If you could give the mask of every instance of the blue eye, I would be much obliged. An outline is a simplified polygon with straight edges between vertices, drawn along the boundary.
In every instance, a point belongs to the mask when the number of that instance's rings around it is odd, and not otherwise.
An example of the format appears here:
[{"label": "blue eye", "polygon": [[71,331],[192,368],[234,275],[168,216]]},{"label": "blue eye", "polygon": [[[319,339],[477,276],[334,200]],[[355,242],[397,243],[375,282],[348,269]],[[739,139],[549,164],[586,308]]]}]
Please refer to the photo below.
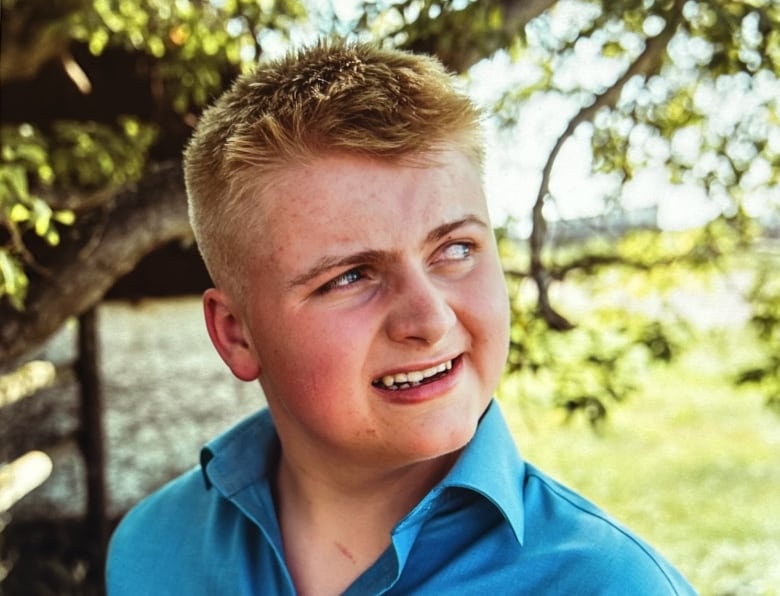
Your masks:
[{"label": "blue eye", "polygon": [[447,246],[444,250],[443,253],[444,258],[450,260],[460,260],[468,258],[471,254],[473,249],[473,244],[469,242],[457,242]]},{"label": "blue eye", "polygon": [[345,272],[328,282],[318,290],[322,293],[325,293],[329,291],[347,287],[359,281],[365,277],[361,269],[355,268]]}]

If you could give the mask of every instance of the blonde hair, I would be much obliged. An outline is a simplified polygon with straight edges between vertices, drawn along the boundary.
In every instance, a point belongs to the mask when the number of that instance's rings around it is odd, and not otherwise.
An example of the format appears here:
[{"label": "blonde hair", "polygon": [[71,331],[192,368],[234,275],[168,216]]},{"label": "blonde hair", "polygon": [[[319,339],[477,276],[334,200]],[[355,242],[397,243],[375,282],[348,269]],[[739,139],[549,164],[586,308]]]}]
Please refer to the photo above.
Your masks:
[{"label": "blonde hair", "polygon": [[400,162],[411,161],[449,146],[462,150],[481,167],[483,149],[479,111],[466,96],[457,90],[454,77],[434,58],[358,43],[322,42],[260,66],[254,73],[238,78],[230,89],[205,111],[184,154],[184,167],[190,217],[200,251],[215,284],[243,300],[246,260],[237,254],[237,231],[248,221],[262,221],[262,214],[256,214],[263,185],[271,181],[275,173],[326,154],[349,154]]}]

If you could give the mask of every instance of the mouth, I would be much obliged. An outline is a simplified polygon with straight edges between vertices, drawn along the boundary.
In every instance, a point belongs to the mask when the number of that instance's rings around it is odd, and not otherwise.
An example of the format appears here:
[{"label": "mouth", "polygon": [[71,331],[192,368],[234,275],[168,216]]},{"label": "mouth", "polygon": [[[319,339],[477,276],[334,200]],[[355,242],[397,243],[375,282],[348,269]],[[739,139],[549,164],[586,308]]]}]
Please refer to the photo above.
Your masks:
[{"label": "mouth", "polygon": [[371,384],[375,387],[391,391],[396,391],[409,389],[430,383],[448,375],[460,357],[460,356],[421,370],[406,371],[384,376],[374,380]]}]

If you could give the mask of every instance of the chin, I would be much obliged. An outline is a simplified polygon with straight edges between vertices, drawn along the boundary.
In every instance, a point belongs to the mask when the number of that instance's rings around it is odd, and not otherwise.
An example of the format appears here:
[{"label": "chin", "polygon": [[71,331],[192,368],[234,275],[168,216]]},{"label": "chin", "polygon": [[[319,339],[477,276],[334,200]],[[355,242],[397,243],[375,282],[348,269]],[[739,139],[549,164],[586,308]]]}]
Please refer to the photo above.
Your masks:
[{"label": "chin", "polygon": [[464,448],[473,437],[476,430],[476,421],[472,424],[468,424],[462,419],[459,424],[447,428],[441,427],[434,433],[426,432],[425,441],[411,441],[415,448],[415,454],[419,460],[430,460],[450,455],[458,452]]}]

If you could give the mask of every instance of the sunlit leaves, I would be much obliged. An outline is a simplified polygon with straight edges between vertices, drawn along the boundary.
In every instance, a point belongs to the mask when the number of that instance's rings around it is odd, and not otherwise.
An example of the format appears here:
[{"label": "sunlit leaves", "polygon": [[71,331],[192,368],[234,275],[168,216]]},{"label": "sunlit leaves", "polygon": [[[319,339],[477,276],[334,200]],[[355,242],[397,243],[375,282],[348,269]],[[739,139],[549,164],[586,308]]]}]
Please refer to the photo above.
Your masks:
[{"label": "sunlit leaves", "polygon": [[761,340],[760,344],[763,349],[762,359],[753,366],[743,368],[736,376],[735,380],[738,385],[750,385],[758,387],[766,397],[768,406],[780,414],[780,344],[780,279],[777,275],[777,269],[780,264],[779,254],[768,253],[761,261],[761,271],[754,284],[750,296],[753,307],[753,314],[750,320],[750,324],[753,330]]},{"label": "sunlit leaves", "polygon": [[496,49],[508,47],[516,36],[523,36],[523,31],[519,27],[517,32],[509,32],[506,27],[506,12],[513,9],[512,4],[495,0],[462,0],[458,1],[442,0],[393,0],[384,2],[365,2],[361,4],[362,13],[357,21],[359,33],[368,33],[368,38],[380,40],[387,45],[436,54],[452,70],[463,72],[477,59],[491,55]]},{"label": "sunlit leaves", "polygon": [[[653,77],[635,76],[623,89],[623,93],[611,110],[602,109],[593,121],[594,170],[601,173],[617,173],[627,182],[646,166],[666,166],[672,183],[702,184],[717,202],[741,204],[746,193],[768,188],[778,180],[778,156],[771,139],[778,134],[779,52],[780,10],[775,3],[759,0],[713,0],[684,3],[681,15],[669,12],[672,2],[558,2],[552,10],[527,24],[525,37],[514,41],[511,51],[521,69],[534,62],[541,76],[506,90],[496,106],[496,115],[506,127],[518,122],[518,113],[532,96],[568,96],[574,105],[586,106],[593,102],[644,49],[646,39],[659,33],[667,22],[677,27]],[[732,193],[730,202],[721,198]]]},{"label": "sunlit leaves", "polygon": [[[753,75],[743,72],[712,77],[707,69],[699,66],[677,72],[673,70],[649,80],[644,88],[638,87],[625,97],[612,114],[602,115],[594,121],[593,147],[596,167],[601,171],[618,170],[627,175],[648,164],[651,159],[642,143],[633,143],[633,127],[642,127],[654,137],[656,148],[661,140],[669,145],[664,160],[672,182],[701,184],[713,195],[729,192],[735,201],[741,202],[743,190],[773,183],[773,175],[761,174],[753,165],[763,163],[770,164],[776,161],[777,151],[772,140],[780,131],[776,118],[780,93],[780,82],[773,73],[763,71]],[[743,184],[743,178],[752,169],[749,180]],[[626,159],[615,157],[619,151]],[[678,66],[686,62],[677,59]],[[626,121],[631,125],[626,133]]]},{"label": "sunlit leaves", "polygon": [[[226,0],[203,2],[192,0],[75,0],[55,6],[48,2],[29,0],[25,3],[3,0],[4,19],[12,10],[17,26],[40,32],[35,51],[53,41],[48,32],[57,31],[56,45],[42,53],[43,59],[59,58],[59,48],[77,48],[81,43],[96,57],[111,49],[145,59],[137,63],[151,70],[157,113],[178,112],[190,121],[238,72],[249,67],[262,54],[261,34],[268,29],[278,30],[283,41],[292,24],[306,17],[305,5],[299,0]],[[83,193],[114,187],[136,180],[146,169],[150,150],[157,139],[157,126],[131,114],[108,121],[55,120],[37,128],[20,123],[3,128],[0,180],[0,251],[3,277],[0,294],[21,308],[28,281],[25,270],[36,266],[26,246],[29,233],[51,244],[59,243],[59,226],[72,222],[73,213],[51,207],[43,197],[56,194]],[[4,29],[3,44],[11,39]]]},{"label": "sunlit leaves", "polygon": [[[576,322],[576,328],[562,333],[551,330],[536,313],[536,289],[526,277],[512,272],[523,269],[523,249],[504,235],[500,243],[511,289],[513,321],[509,362],[503,392],[556,404],[570,414],[581,413],[596,426],[610,410],[610,404],[628,398],[641,383],[647,364],[671,362],[682,354],[694,330],[687,318],[698,315],[689,302],[706,298],[724,282],[724,274],[732,270],[753,277],[757,270],[751,258],[739,259],[751,242],[760,238],[761,229],[753,219],[739,213],[731,218],[720,217],[702,228],[673,232],[648,229],[631,232],[615,238],[597,234],[583,241],[550,248],[548,265],[552,295],[566,317]],[[765,275],[755,277],[756,289],[749,303],[755,306],[753,322],[769,355],[775,353],[780,342],[780,297],[774,272],[778,265],[777,255],[766,258]],[[759,384],[770,401],[777,392],[776,362],[770,357],[745,371],[739,382]]]},{"label": "sunlit leaves", "polygon": [[[151,68],[158,114],[172,110],[186,115],[199,112],[239,71],[249,67],[262,54],[261,34],[268,29],[277,29],[284,40],[291,25],[307,16],[300,0],[226,0],[207,2],[184,0],[98,0],[91,2],[77,0],[55,7],[45,2],[19,3],[3,0],[4,17],[13,10],[16,23],[31,27],[30,31],[57,32],[57,43],[66,38],[63,48],[83,43],[94,56],[102,56],[109,48],[148,58],[143,68]],[[36,265],[26,246],[28,234],[34,234],[50,244],[59,243],[59,226],[73,222],[73,213],[51,207],[43,197],[59,193],[85,193],[136,181],[146,168],[150,149],[157,140],[157,126],[128,114],[110,122],[56,120],[38,128],[21,123],[3,128],[0,170],[0,250],[2,278],[0,294],[21,309],[28,282],[26,270]],[[48,35],[37,35],[38,47],[52,41]],[[47,56],[58,57],[57,45]]]},{"label": "sunlit leaves", "polygon": [[96,0],[90,9],[74,15],[71,30],[75,39],[87,43],[92,54],[99,55],[109,46],[117,46],[147,54],[159,61],[159,71],[176,111],[198,110],[228,83],[220,76],[227,71],[239,72],[259,58],[262,51],[260,36],[267,29],[287,30],[291,24],[305,16],[304,3],[294,0],[281,0],[261,2],[250,0],[235,0],[219,2],[195,2],[188,0]]},{"label": "sunlit leaves", "polygon": [[[350,23],[336,22],[336,3],[321,3],[318,14],[334,16],[334,23],[310,25],[387,43],[438,53],[444,58],[467,51],[477,57],[489,56],[499,47],[506,49],[514,85],[495,92],[497,117],[507,126],[515,125],[528,102],[562,104],[574,115],[603,95],[648,47],[646,42],[674,23],[675,35],[650,66],[641,68],[592,120],[593,169],[629,182],[646,168],[666,168],[672,182],[706,188],[715,219],[699,231],[670,234],[638,232],[611,243],[603,241],[548,251],[552,297],[578,326],[566,336],[552,333],[537,314],[533,286],[513,279],[515,321],[509,370],[520,375],[545,376],[551,397],[563,406],[598,412],[593,400],[607,402],[629,396],[639,360],[674,358],[679,344],[663,323],[644,313],[639,317],[624,307],[654,292],[670,292],[688,274],[702,281],[724,255],[745,250],[757,237],[756,214],[776,214],[780,205],[760,200],[780,184],[780,8],[775,0],[693,0],[682,3],[682,14],[668,12],[677,5],[667,0],[560,0],[532,21],[507,30],[508,10],[523,3],[494,0],[377,0],[358,4]],[[154,109],[141,116],[103,119],[101,123],[71,120],[47,122],[38,129],[23,124],[3,133],[0,291],[18,302],[28,283],[24,268],[32,265],[23,240],[35,235],[53,243],[73,216],[42,201],[51,192],[90,191],[133,181],[145,170],[158,130],[146,120],[173,113],[184,137],[202,108],[218,94],[238,72],[249,68],[268,48],[287,44],[291,27],[307,18],[306,4],[297,0],[94,0],[67,12],[53,25],[68,33],[70,47],[82,45],[98,58],[121,54],[146,70],[143,79],[153,90]],[[594,293],[609,294],[608,285],[632,292],[620,307],[581,312],[569,309],[562,287],[585,286]],[[49,6],[44,1],[2,2],[4,10]],[[767,326],[774,314],[757,311],[755,322]],[[544,143],[534,157],[544,160]]]},{"label": "sunlit leaves", "polygon": [[29,231],[51,245],[57,245],[60,240],[57,224],[70,225],[74,220],[73,212],[66,210],[53,210],[42,198],[30,190],[30,180],[40,189],[52,185],[54,176],[53,169],[49,162],[46,142],[34,128],[28,125],[2,129],[3,144],[0,165],[0,300],[6,299],[16,308],[22,308],[29,282],[25,269],[30,259],[23,241],[24,234]]},{"label": "sunlit leaves", "polygon": [[535,312],[533,288],[529,284],[510,278],[513,299],[511,304],[513,319],[508,365],[501,392],[528,400],[537,400],[555,405],[567,412],[567,417],[582,413],[595,428],[601,424],[613,404],[630,398],[642,382],[643,372],[649,361],[669,361],[677,355],[681,339],[672,333],[673,326],[664,324],[641,312],[643,302],[653,303],[638,290],[653,292],[644,276],[634,271],[626,271],[624,279],[636,283],[644,279],[640,289],[628,290],[636,296],[635,302],[627,301],[619,288],[627,289],[631,284],[616,286],[609,271],[604,270],[605,275],[598,274],[567,282],[558,289],[569,296],[567,311],[576,314],[577,327],[565,332],[553,332]]},{"label": "sunlit leaves", "polygon": [[15,257],[11,251],[5,248],[0,248],[0,299],[7,299],[12,306],[18,310],[22,310],[29,285],[29,281],[19,257]]},{"label": "sunlit leaves", "polygon": [[[536,298],[531,285],[515,288],[517,299],[510,366],[513,375],[537,375],[549,366],[555,379],[577,377],[583,390],[574,393],[559,383],[549,395],[564,396],[567,407],[591,407],[596,400],[609,400],[612,392],[605,383],[598,391],[592,384],[599,375],[586,373],[591,365],[608,369],[619,361],[594,342],[572,359],[573,371],[561,371],[567,355],[557,352],[585,344],[582,327],[590,328],[594,313],[569,313],[559,290],[564,284],[591,284],[590,276],[610,270],[627,275],[613,284],[646,285],[649,291],[671,292],[685,284],[688,277],[712,275],[732,255],[754,250],[768,223],[777,222],[780,211],[780,80],[780,4],[764,0],[708,0],[683,3],[682,15],[671,11],[672,2],[596,2],[590,3],[562,2],[527,25],[525,36],[508,48],[518,71],[538,74],[504,90],[494,110],[503,126],[514,126],[546,97],[551,105],[560,105],[562,96],[569,98],[571,106],[585,108],[603,93],[604,107],[589,116],[594,172],[613,174],[627,183],[646,170],[667,171],[669,182],[697,192],[690,205],[697,205],[700,229],[681,233],[640,233],[622,239],[619,243],[604,247],[595,241],[574,249],[547,245],[544,256],[553,301],[578,326],[556,345],[549,329],[539,330],[535,317]],[[617,100],[605,92],[647,48],[646,41],[662,32],[666,25],[674,24],[672,40],[623,87]],[[648,320],[645,328],[629,333],[653,360],[666,360],[676,353],[664,326]],[[758,368],[764,389],[780,378],[775,359]],[[659,183],[658,196],[647,198],[663,205],[669,184]],[[777,352],[780,340],[765,333],[758,337]],[[757,313],[753,324],[773,319]],[[609,332],[610,325],[602,318],[600,330]],[[562,18],[569,10],[581,19]],[[780,302],[780,295],[767,302]]]},{"label": "sunlit leaves", "polygon": [[59,226],[73,224],[76,215],[70,210],[52,208],[42,196],[54,189],[96,190],[109,186],[116,186],[138,179],[145,168],[148,150],[155,137],[154,128],[131,117],[122,117],[114,127],[87,122],[56,121],[48,138],[29,124],[2,127],[2,159],[0,163],[0,252],[2,275],[0,282],[0,299],[6,298],[16,308],[22,308],[28,284],[25,267],[36,266],[26,247],[25,235],[30,232],[54,247],[60,243]]},{"label": "sunlit leaves", "polygon": [[57,121],[54,125],[50,152],[52,164],[60,186],[84,189],[97,189],[110,185],[117,186],[137,179],[142,173],[146,163],[148,149],[157,134],[153,126],[140,123],[136,118],[125,117],[120,120],[117,126],[109,126],[91,122]]}]

